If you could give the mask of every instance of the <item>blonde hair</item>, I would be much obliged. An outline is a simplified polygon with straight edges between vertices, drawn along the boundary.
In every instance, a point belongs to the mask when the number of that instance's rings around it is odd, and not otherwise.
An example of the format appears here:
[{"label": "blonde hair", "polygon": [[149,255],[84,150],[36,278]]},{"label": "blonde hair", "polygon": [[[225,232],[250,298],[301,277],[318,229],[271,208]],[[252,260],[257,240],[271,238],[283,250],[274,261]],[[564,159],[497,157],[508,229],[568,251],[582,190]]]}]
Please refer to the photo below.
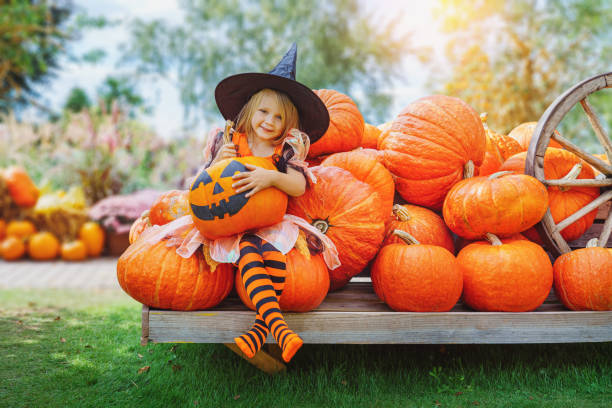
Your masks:
[{"label": "blonde hair", "polygon": [[247,134],[248,138],[251,139],[255,137],[255,133],[250,125],[253,117],[263,97],[267,95],[275,97],[277,105],[280,109],[283,130],[279,136],[272,141],[276,145],[281,143],[287,135],[289,130],[293,128],[299,129],[299,115],[297,109],[287,94],[282,92],[266,88],[255,93],[243,107],[239,113],[236,120],[236,131]]}]

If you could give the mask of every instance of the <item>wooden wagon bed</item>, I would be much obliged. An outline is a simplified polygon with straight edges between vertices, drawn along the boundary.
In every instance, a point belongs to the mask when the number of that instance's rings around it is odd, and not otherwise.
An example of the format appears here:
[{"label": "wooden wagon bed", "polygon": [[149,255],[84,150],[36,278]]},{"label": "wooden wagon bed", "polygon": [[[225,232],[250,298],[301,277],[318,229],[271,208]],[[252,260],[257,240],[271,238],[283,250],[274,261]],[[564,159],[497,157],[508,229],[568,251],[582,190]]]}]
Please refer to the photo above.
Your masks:
[{"label": "wooden wagon bed", "polygon": [[[600,342],[612,341],[612,312],[570,311],[563,306],[552,291],[543,305],[533,312],[516,313],[488,312],[476,312],[459,303],[449,312],[439,313],[402,313],[392,311],[376,296],[368,278],[354,278],[347,287],[329,294],[319,308],[309,313],[283,313],[289,326],[301,336],[305,343],[322,344],[477,344]],[[230,297],[213,309],[202,311],[182,312],[153,309],[143,306],[142,313],[142,344],[150,341],[158,343],[223,343],[242,356],[232,339],[242,334],[251,327],[256,313],[245,307],[237,297]],[[281,361],[273,356],[276,352],[272,347],[259,352],[254,359],[248,361],[267,372],[283,371],[285,367]],[[271,334],[266,341],[274,343]]]}]

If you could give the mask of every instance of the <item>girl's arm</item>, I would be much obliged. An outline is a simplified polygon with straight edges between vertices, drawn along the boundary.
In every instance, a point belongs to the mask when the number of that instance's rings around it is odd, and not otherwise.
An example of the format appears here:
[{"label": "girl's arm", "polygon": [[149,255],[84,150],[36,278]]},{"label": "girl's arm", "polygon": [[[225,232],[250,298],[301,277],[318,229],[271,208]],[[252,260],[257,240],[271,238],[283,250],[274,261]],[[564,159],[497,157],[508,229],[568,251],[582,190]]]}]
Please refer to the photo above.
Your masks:
[{"label": "girl's arm", "polygon": [[296,197],[304,194],[306,186],[306,179],[302,173],[290,167],[287,168],[287,174],[276,170],[268,170],[249,164],[244,164],[250,171],[237,174],[233,176],[234,181],[233,188],[239,193],[250,190],[245,197],[249,197],[261,190],[270,187],[275,187],[289,195]]}]

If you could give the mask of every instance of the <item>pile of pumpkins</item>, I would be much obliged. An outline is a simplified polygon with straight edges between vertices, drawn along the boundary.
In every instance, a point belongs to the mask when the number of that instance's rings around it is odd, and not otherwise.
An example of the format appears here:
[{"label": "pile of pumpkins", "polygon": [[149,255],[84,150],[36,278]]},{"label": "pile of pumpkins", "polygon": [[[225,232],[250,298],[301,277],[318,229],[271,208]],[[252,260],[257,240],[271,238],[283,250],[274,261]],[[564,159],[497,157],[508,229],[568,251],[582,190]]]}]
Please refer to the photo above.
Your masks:
[{"label": "pile of pumpkins", "polygon": [[[104,247],[105,233],[98,223],[91,221],[81,223],[75,237],[61,241],[59,237],[47,230],[39,231],[36,224],[26,217],[18,217],[8,220],[0,217],[0,257],[6,261],[12,261],[20,259],[26,256],[34,260],[52,260],[58,258],[69,261],[79,261],[91,257],[99,256]],[[2,207],[4,216],[9,213],[25,214],[35,219],[33,209],[38,201],[40,192],[27,173],[22,167],[13,166],[3,170],[0,174],[0,178],[3,201],[7,203]]]},{"label": "pile of pumpkins", "polygon": [[[315,245],[302,239],[288,255],[287,287],[280,298],[281,309],[289,311],[307,311],[318,307],[329,290],[339,290],[369,265],[374,293],[395,311],[438,312],[451,310],[462,295],[465,304],[477,311],[523,312],[536,309],[544,302],[554,284],[561,301],[571,310],[612,310],[612,250],[593,245],[559,257],[553,265],[533,228],[549,207],[556,223],[599,196],[599,188],[548,188],[532,177],[524,174],[525,154],[536,123],[521,124],[506,137],[487,128],[485,119],[459,98],[439,95],[424,97],[408,105],[393,121],[376,127],[366,123],[351,97],[333,90],[317,90],[328,109],[331,123],[325,135],[311,146],[308,159],[317,182],[311,183],[302,197],[289,197],[286,205],[265,199],[253,208],[274,207],[272,211],[299,216],[323,232],[337,247],[341,266],[328,271]],[[182,310],[206,309],[219,303],[231,290],[233,281],[240,282],[231,265],[213,263],[205,246],[190,259],[181,258],[170,241],[148,246],[136,238],[151,225],[162,225],[190,212],[190,205],[204,206],[193,191],[214,195],[213,185],[221,184],[230,160],[219,163],[188,191],[170,191],[132,226],[130,241],[142,247],[119,259],[117,275],[122,288],[137,300],[156,308]],[[552,145],[545,154],[544,169],[548,179],[595,177],[591,167],[569,151]],[[221,219],[239,229],[260,215],[246,205]],[[593,224],[595,210],[562,231],[568,242],[582,235]],[[228,204],[235,193],[229,183],[222,186]],[[252,308],[240,283],[235,287],[244,304]],[[194,222],[205,222],[193,213]]]}]

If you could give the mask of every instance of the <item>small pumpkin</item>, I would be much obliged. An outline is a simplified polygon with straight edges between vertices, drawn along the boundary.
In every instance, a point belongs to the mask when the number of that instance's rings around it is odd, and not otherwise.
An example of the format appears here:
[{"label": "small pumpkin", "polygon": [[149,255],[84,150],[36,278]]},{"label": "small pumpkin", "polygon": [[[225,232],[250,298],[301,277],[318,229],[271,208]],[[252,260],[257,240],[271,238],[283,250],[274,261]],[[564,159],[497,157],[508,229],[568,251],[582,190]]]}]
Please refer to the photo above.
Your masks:
[{"label": "small pumpkin", "polygon": [[27,246],[27,251],[30,258],[37,260],[50,260],[54,259],[58,256],[60,249],[60,242],[52,233],[45,231],[33,234],[29,239]]},{"label": "small pumpkin", "polygon": [[370,185],[356,179],[349,171],[336,167],[317,166],[311,169],[318,182],[310,185],[302,196],[290,198],[287,212],[302,218],[325,233],[336,246],[341,264],[338,268],[330,270],[331,291],[345,286],[351,278],[363,270],[370,260],[374,258],[384,238],[384,223],[388,216],[388,212],[378,195]]},{"label": "small pumpkin", "polygon": [[[596,187],[563,187],[549,186],[548,189],[550,213],[556,224],[560,222],[588,204],[600,195],[600,189]],[[595,174],[591,166],[569,151],[556,148],[547,148],[545,153],[543,166],[545,178],[550,180],[555,179],[561,179],[565,177],[581,179],[593,179]],[[592,225],[597,213],[597,208],[590,212],[565,228],[560,232],[563,238],[568,242],[576,239],[583,235]],[[527,152],[522,152],[511,157],[503,163],[499,170],[524,173],[526,157]]]},{"label": "small pumpkin", "polygon": [[65,242],[61,244],[60,255],[63,260],[70,261],[81,261],[87,258],[87,248],[84,242],[80,240],[75,240],[73,241]]},{"label": "small pumpkin", "polygon": [[[279,300],[279,305],[282,311],[303,312],[307,312],[316,309],[322,302],[328,293],[330,282],[328,270],[324,260],[320,254],[313,255],[303,254],[296,249],[293,249],[286,254],[286,271],[285,286]],[[255,310],[254,305],[248,297],[244,284],[240,275],[240,271],[237,269],[235,279],[236,291],[244,304],[251,309]]]},{"label": "small pumpkin", "polygon": [[215,239],[234,235],[248,230],[260,228],[275,224],[281,221],[286,211],[287,203],[287,195],[278,189],[273,187],[262,190],[250,197],[246,197],[247,191],[237,194],[232,186],[234,182],[232,178],[236,173],[249,171],[244,164],[249,164],[270,170],[276,169],[269,159],[253,156],[248,156],[223,160],[204,170],[197,176],[190,189],[189,196],[190,209],[195,226],[203,236],[209,239]]},{"label": "small pumpkin", "polygon": [[553,271],[551,261],[542,247],[530,241],[522,239],[500,239],[493,234],[487,234],[487,241],[478,241],[470,244],[461,250],[457,256],[457,260],[463,272],[463,301],[474,310],[492,312],[524,312],[533,310],[539,307],[547,297],[552,287],[553,279]]},{"label": "small pumpkin", "polygon": [[9,261],[20,259],[24,255],[26,251],[26,247],[24,243],[23,239],[19,238],[15,236],[8,236],[0,242],[0,254],[4,260]]},{"label": "small pumpkin", "polygon": [[562,255],[557,258],[553,266],[555,292],[562,302],[568,309],[579,311],[586,310],[607,311],[612,310],[612,249],[597,247],[597,238],[588,242],[586,247]]},{"label": "small pumpkin", "polygon": [[396,118],[389,129],[380,134],[379,150],[383,150],[385,167],[395,176],[396,190],[407,202],[436,210],[441,208],[447,192],[476,166],[480,166],[484,158],[486,145],[485,132],[479,116],[468,104],[457,98],[440,95],[435,95],[420,99],[408,105]]},{"label": "small pumpkin", "polygon": [[365,122],[362,115],[354,101],[348,96],[335,90],[321,89],[314,91],[324,103],[327,108],[330,119],[329,126],[325,134],[317,141],[310,146],[308,157],[313,158],[321,155],[352,150],[360,146],[363,136]]},{"label": "small pumpkin", "polygon": [[26,171],[22,167],[16,166],[11,166],[3,171],[2,174],[6,183],[9,193],[14,202],[19,206],[28,208],[33,207],[36,203],[40,194],[39,190],[30,178]]},{"label": "small pumpkin", "polygon": [[494,131],[487,125],[488,113],[481,113],[480,117],[484,127],[486,135],[493,143],[497,148],[502,158],[502,162],[504,161],[513,155],[521,152],[523,149],[519,143],[514,139],[512,137],[501,134]]},{"label": "small pumpkin", "polygon": [[83,241],[87,249],[87,255],[91,257],[95,257],[99,256],[104,248],[105,240],[105,232],[103,228],[97,223],[93,221],[86,222],[80,227],[78,236],[81,241]]},{"label": "small pumpkin", "polygon": [[512,174],[512,172],[499,172],[487,177],[476,177],[460,181],[449,192],[444,202],[443,215],[445,221],[449,228],[459,236],[469,239],[475,239],[484,237],[486,233],[490,233],[507,236],[526,230],[540,221],[548,207],[548,194],[545,186],[533,177],[521,174]]},{"label": "small pumpkin", "polygon": [[490,175],[498,171],[504,160],[504,159],[500,151],[494,141],[487,135],[486,140],[486,146],[485,157],[480,167],[479,165],[477,174],[480,176],[485,176]]},{"label": "small pumpkin", "polygon": [[[512,128],[511,132],[507,135],[517,141],[521,147],[522,151],[527,151],[533,135],[537,126],[537,122],[527,122],[519,125],[513,129]],[[548,147],[559,148],[563,148],[560,144],[551,138]],[[559,131],[555,130],[555,133],[559,135]]]},{"label": "small pumpkin", "polygon": [[454,256],[447,250],[439,246],[421,244],[409,234],[395,229],[394,233],[407,242],[397,243],[384,246],[378,255],[371,269],[372,284],[376,295],[393,310],[403,312],[443,312],[451,310],[460,298],[463,284],[462,272]]},{"label": "small pumpkin", "polygon": [[454,254],[455,250],[454,245],[453,238],[448,228],[441,217],[431,210],[418,206],[407,204],[403,205],[395,204],[393,207],[393,213],[386,224],[385,240],[383,242],[383,246],[395,243],[402,243],[404,242],[400,237],[393,233],[396,230],[400,230],[409,234],[422,244],[435,245],[443,247]]},{"label": "small pumpkin", "polygon": [[119,258],[117,264],[117,278],[122,289],[134,299],[149,306],[162,309],[181,310],[199,310],[214,307],[227,297],[233,285],[233,268],[231,264],[219,264],[212,273],[202,251],[197,251],[190,257],[186,259],[176,253],[176,248],[172,246],[168,247],[165,239],[153,245],[144,244],[138,241],[131,245]]},{"label": "small pumpkin", "polygon": [[376,149],[377,147],[379,137],[382,132],[382,130],[375,126],[365,122],[363,137],[361,143],[361,147],[366,148]]},{"label": "small pumpkin", "polygon": [[155,201],[151,207],[149,213],[149,220],[152,225],[164,225],[182,216],[189,214],[189,192],[180,190],[170,190],[160,195]]},{"label": "small pumpkin", "polygon": [[25,220],[13,220],[8,223],[6,230],[6,236],[12,236],[17,237],[23,239],[27,238],[37,232],[35,225],[31,221]]},{"label": "small pumpkin", "polygon": [[391,214],[395,191],[395,187],[391,173],[380,163],[375,155],[369,153],[370,149],[366,153],[365,149],[358,149],[351,151],[332,154],[321,163],[322,166],[333,166],[347,170],[358,180],[367,183],[378,193],[386,212]]}]

